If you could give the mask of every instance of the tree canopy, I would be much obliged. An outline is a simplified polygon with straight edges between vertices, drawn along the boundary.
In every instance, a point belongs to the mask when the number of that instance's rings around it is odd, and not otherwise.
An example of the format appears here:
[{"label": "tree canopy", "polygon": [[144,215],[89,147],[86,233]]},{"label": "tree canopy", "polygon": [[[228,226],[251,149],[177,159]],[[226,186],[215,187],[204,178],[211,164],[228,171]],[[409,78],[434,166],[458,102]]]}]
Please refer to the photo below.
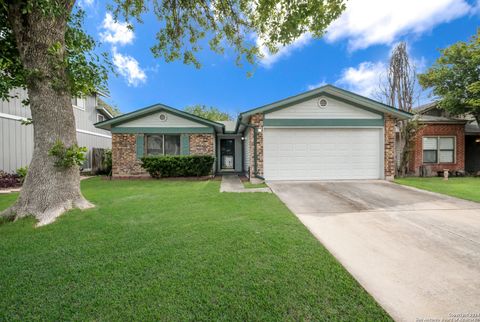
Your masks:
[{"label": "tree canopy", "polygon": [[[237,55],[236,63],[240,65],[245,61],[254,65],[261,55],[260,46],[274,53],[282,46],[289,44],[306,32],[315,37],[321,37],[330,23],[340,15],[345,7],[344,0],[312,0],[301,2],[285,0],[280,1],[268,0],[254,1],[250,0],[212,1],[208,2],[203,0],[182,1],[178,0],[165,1],[155,0],[151,1],[139,0],[130,1],[114,0],[106,7],[114,13],[115,19],[124,19],[130,23],[134,21],[141,23],[143,15],[150,11],[155,14],[159,22],[156,37],[157,42],[151,48],[153,55],[168,62],[179,60],[186,64],[192,64],[197,68],[202,65],[196,54],[206,46],[216,53],[223,53],[226,48],[232,48]],[[99,89],[107,92],[106,82],[111,65],[106,53],[95,54],[98,43],[82,29],[82,24],[85,13],[79,6],[73,7],[75,0],[29,0],[9,4],[4,2],[0,7],[0,68],[3,76],[0,80],[0,98],[6,98],[10,89],[17,87],[27,87],[28,78],[41,76],[36,71],[28,70],[20,60],[19,46],[22,41],[28,41],[28,35],[14,35],[13,26],[22,22],[21,18],[38,9],[45,15],[57,19],[65,19],[68,25],[65,37],[65,48],[61,48],[64,44],[57,44],[48,48],[50,55],[55,57],[55,52],[65,50],[67,54],[58,64],[63,66],[67,71],[68,83],[57,84],[68,89],[72,95],[86,94]]]},{"label": "tree canopy", "polygon": [[[105,52],[98,54],[94,51],[98,46],[96,41],[82,29],[82,25],[85,13],[82,9],[76,9],[69,14],[63,10],[56,9],[53,5],[59,1],[49,0],[41,0],[34,4],[28,1],[24,3],[0,5],[0,74],[0,99],[8,99],[10,90],[17,87],[28,88],[28,82],[43,81],[49,80],[56,89],[68,91],[73,96],[79,96],[83,94],[89,94],[98,90],[107,91],[107,79],[108,73],[111,69],[111,64]],[[57,42],[46,49],[52,65],[65,69],[67,76],[67,83],[51,75],[47,75],[39,70],[29,69],[22,61],[20,54],[22,47],[18,42],[28,41],[28,28],[22,28],[15,36],[14,25],[20,23],[28,24],[33,22],[24,19],[28,12],[34,10],[37,5],[44,10],[44,15],[49,16],[53,19],[60,19],[65,16],[67,26],[65,34],[65,45]],[[18,11],[18,16],[13,16],[14,11]],[[66,55],[59,55],[65,50]]]},{"label": "tree canopy", "polygon": [[[0,1],[0,98],[8,99],[12,88],[20,87],[28,89],[29,105],[34,126],[34,150],[28,173],[19,197],[15,204],[0,215],[12,219],[33,216],[42,224],[50,223],[67,210],[73,208],[85,209],[93,206],[81,195],[78,162],[62,162],[60,155],[76,155],[80,151],[77,143],[75,118],[71,104],[71,97],[98,91],[108,92],[106,82],[111,65],[105,54],[98,54],[96,39],[87,34],[82,27],[84,11],[75,6],[75,0],[21,0],[23,1]],[[150,12],[157,17],[156,43],[150,48],[154,56],[168,62],[178,60],[201,67],[196,54],[205,46],[218,53],[223,53],[225,49],[232,49],[236,54],[236,63],[240,65],[245,62],[254,64],[266,47],[272,53],[308,32],[313,38],[322,36],[329,24],[339,16],[345,7],[344,0],[307,0],[303,1],[277,0],[112,0],[106,9],[117,19],[125,19],[130,25],[134,21],[141,22],[145,13]],[[208,117],[227,117],[216,109],[206,109]],[[69,153],[51,153],[56,146]],[[68,164],[68,167],[58,167],[58,164]],[[198,111],[206,112],[201,106]]]},{"label": "tree canopy", "polygon": [[227,113],[222,111],[215,107],[198,104],[186,107],[185,110],[187,112],[206,119],[214,121],[227,121],[232,120],[232,116]]},{"label": "tree canopy", "polygon": [[440,50],[441,55],[431,67],[424,73],[419,75],[419,82],[425,88],[432,88],[433,94],[439,97],[439,106],[453,115],[470,114],[476,119],[480,127],[480,28],[477,32],[468,42],[459,42],[454,44],[447,48]]}]

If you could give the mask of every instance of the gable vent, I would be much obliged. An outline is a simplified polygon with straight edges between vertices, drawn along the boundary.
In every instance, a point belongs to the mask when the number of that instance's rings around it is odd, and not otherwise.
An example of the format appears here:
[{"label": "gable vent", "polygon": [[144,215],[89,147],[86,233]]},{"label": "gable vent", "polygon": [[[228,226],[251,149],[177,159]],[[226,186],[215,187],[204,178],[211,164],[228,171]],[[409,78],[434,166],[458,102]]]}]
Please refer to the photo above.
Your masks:
[{"label": "gable vent", "polygon": [[319,99],[317,103],[320,108],[324,108],[328,105],[328,101],[326,99],[322,98],[320,99]]},{"label": "gable vent", "polygon": [[167,120],[167,115],[163,113],[162,112],[159,116],[160,121],[164,122],[165,121]]}]

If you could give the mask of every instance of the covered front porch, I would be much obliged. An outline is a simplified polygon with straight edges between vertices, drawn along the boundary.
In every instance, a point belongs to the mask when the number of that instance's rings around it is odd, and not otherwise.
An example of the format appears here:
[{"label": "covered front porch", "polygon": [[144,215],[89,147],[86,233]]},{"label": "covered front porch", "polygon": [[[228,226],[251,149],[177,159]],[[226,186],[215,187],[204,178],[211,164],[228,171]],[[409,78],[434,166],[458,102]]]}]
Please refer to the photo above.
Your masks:
[{"label": "covered front porch", "polygon": [[244,171],[243,157],[244,153],[244,140],[242,134],[218,134],[216,140],[217,150],[216,148],[217,157],[216,172],[220,174],[242,174]]}]

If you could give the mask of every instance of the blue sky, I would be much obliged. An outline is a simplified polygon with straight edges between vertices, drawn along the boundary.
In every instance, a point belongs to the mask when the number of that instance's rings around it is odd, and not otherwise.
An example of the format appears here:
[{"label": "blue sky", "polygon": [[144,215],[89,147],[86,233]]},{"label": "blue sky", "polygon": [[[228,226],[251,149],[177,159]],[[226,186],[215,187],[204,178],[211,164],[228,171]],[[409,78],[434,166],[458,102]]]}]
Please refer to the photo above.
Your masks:
[{"label": "blue sky", "polygon": [[[439,55],[438,50],[456,42],[466,40],[475,33],[480,24],[480,0],[351,0],[347,2],[347,9],[338,20],[332,24],[323,39],[313,39],[306,34],[291,45],[281,49],[275,56],[265,51],[265,58],[256,66],[252,77],[247,77],[247,72],[252,70],[251,65],[240,68],[235,65],[235,57],[229,50],[222,56],[205,49],[199,56],[203,67],[199,69],[177,62],[167,63],[152,56],[150,47],[155,44],[155,34],[159,24],[152,14],[145,15],[143,24],[134,24],[134,32],[126,29],[124,22],[112,20],[104,2],[97,0],[82,0],[76,3],[87,11],[85,26],[88,32],[102,43],[100,48],[111,53],[113,62],[120,75],[110,75],[109,83],[110,95],[109,102],[119,107],[124,113],[157,103],[163,103],[179,109],[197,103],[217,107],[235,116],[240,112],[297,94],[325,83],[329,83],[373,98],[393,45],[401,41],[407,41],[410,54],[420,71],[431,65]],[[428,94],[424,94],[420,103],[429,100]]]}]

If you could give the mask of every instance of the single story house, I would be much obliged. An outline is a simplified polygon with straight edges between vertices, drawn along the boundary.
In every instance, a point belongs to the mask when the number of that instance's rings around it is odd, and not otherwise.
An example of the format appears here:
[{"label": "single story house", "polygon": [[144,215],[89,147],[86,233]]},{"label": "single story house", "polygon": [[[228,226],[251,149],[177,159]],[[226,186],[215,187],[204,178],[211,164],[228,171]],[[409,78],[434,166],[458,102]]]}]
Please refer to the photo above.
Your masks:
[{"label": "single story house", "polygon": [[442,172],[446,169],[454,173],[457,172],[475,174],[480,171],[480,128],[474,119],[469,117],[452,117],[444,110],[438,107],[437,101],[418,107],[415,111],[422,126],[416,136],[413,143],[413,151],[409,165],[409,171],[414,174],[430,176]]},{"label": "single story house", "polygon": [[349,179],[392,179],[395,171],[395,120],[409,119],[412,115],[378,102],[330,85],[322,87],[241,113],[235,122],[215,122],[160,104],[154,105],[98,123],[96,127],[112,131],[112,148],[113,176],[118,178],[145,176],[146,172],[142,169],[140,158],[145,155],[168,155],[207,154],[216,156],[215,173],[243,173],[251,178],[256,177],[267,180],[326,180]]}]

